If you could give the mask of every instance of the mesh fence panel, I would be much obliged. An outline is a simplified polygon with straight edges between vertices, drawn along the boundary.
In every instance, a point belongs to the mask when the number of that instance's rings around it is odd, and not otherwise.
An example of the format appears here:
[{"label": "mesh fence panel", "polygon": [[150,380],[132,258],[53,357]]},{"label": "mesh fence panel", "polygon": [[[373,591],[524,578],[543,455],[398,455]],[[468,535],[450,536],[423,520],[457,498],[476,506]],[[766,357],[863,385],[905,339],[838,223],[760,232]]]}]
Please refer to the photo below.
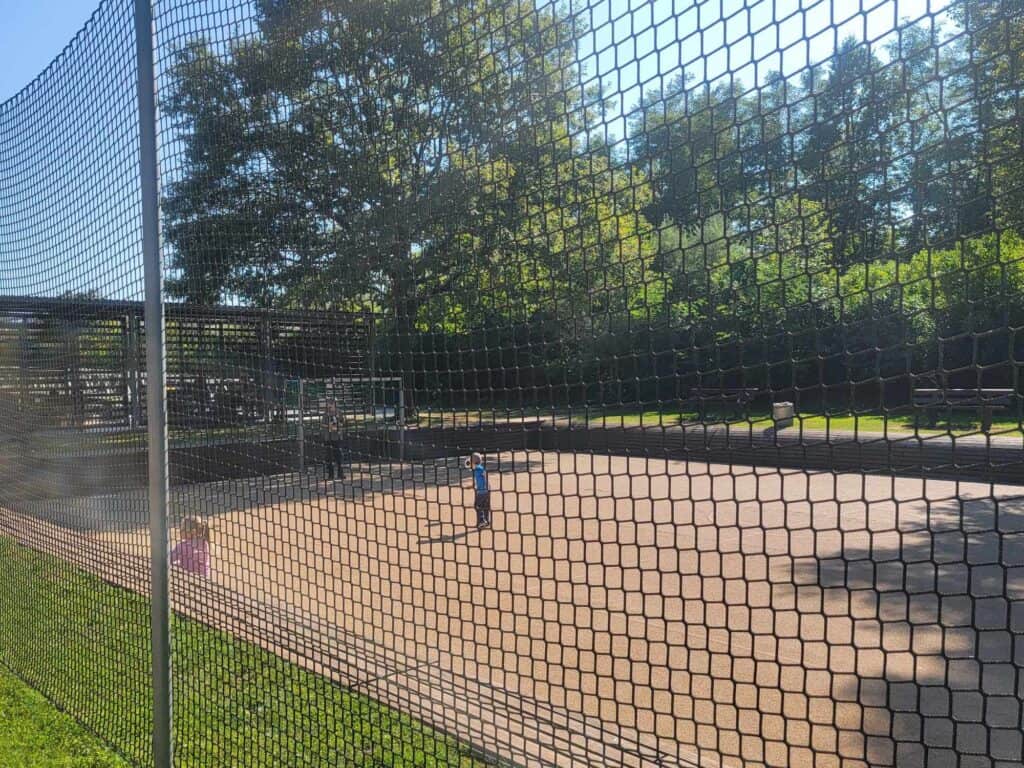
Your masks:
[{"label": "mesh fence panel", "polygon": [[[31,85],[0,105],[0,532],[0,661],[137,764],[152,762],[149,735],[152,727],[149,643],[149,541],[141,534],[130,546],[117,543],[119,532],[145,525],[145,459],[132,435],[114,425],[137,404],[140,366],[125,354],[125,337],[135,329],[129,307],[143,297],[135,43],[131,2],[105,2],[58,58]],[[6,753],[3,762],[19,759]]]},{"label": "mesh fence panel", "polygon": [[[477,0],[158,0],[154,5],[166,298],[175,764],[203,766],[1018,766],[1024,758],[1024,437],[1019,374],[1024,351],[1024,124],[1019,97],[1024,61],[1024,5],[1016,1],[740,2]],[[38,83],[0,108],[0,364],[5,452],[0,658],[141,765],[147,754],[145,422],[132,17],[127,3],[109,3]],[[128,696],[101,696],[113,672],[129,667]]]}]

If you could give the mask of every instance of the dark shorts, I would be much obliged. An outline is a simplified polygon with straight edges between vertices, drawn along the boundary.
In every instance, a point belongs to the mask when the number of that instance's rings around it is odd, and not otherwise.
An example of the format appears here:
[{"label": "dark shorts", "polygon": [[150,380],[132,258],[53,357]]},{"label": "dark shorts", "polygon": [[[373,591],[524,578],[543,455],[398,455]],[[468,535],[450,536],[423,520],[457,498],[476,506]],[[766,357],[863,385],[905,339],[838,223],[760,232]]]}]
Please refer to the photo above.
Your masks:
[{"label": "dark shorts", "polygon": [[341,463],[343,459],[343,444],[340,440],[332,439],[323,439],[322,442],[324,454],[324,461],[328,463]]},{"label": "dark shorts", "polygon": [[477,512],[490,512],[490,492],[488,491],[476,493],[474,506]]}]

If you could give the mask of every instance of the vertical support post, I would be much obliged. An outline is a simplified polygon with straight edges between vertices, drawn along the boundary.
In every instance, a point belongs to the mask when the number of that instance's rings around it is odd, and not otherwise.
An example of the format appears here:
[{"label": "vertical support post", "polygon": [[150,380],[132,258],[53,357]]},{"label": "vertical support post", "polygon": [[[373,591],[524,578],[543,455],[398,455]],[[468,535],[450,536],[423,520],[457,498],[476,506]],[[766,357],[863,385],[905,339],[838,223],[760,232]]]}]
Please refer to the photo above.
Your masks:
[{"label": "vertical support post", "polygon": [[28,381],[27,372],[30,364],[28,334],[27,327],[29,315],[20,317],[18,341],[19,407],[23,416],[29,407]]},{"label": "vertical support post", "polygon": [[298,425],[297,434],[299,454],[299,469],[301,474],[305,474],[305,442],[304,419],[304,379],[299,376],[298,383],[297,405],[298,409]]},{"label": "vertical support post", "polygon": [[142,338],[140,316],[133,311],[130,317],[130,323],[132,383],[131,426],[137,429],[143,425],[142,394],[144,390],[144,380],[141,360]]},{"label": "vertical support post", "polygon": [[[375,424],[377,411],[376,406],[377,363],[376,354],[376,314],[372,306],[363,313],[367,328],[366,342],[367,346],[367,366],[369,371],[370,401],[370,421]],[[384,431],[383,456],[389,459],[391,455],[388,445],[390,438],[390,428],[387,424],[386,419],[387,399],[384,392],[382,380],[382,405],[385,422]],[[400,444],[399,453],[400,460],[404,459],[404,448]],[[398,414],[401,420],[401,405]],[[403,395],[400,390],[400,400]],[[374,441],[378,440],[375,434]],[[366,450],[377,450],[369,448]],[[401,433],[399,437],[401,442]]]},{"label": "vertical support post", "polygon": [[398,430],[399,452],[399,461],[404,463],[405,457],[405,403],[404,380],[400,380],[398,403]]},{"label": "vertical support post", "polygon": [[156,768],[172,768],[170,632],[167,505],[168,489],[167,466],[166,386],[162,268],[160,247],[158,165],[156,123],[156,88],[153,44],[154,36],[151,0],[134,0],[140,143],[140,174],[144,276],[148,429],[148,494],[151,552],[151,623],[153,706],[153,763]]},{"label": "vertical support post", "polygon": [[274,399],[272,376],[273,365],[271,360],[272,346],[272,331],[268,312],[264,310],[259,323],[259,339],[258,344],[260,357],[259,390],[261,401],[263,421],[267,423],[273,421]]},{"label": "vertical support post", "polygon": [[85,403],[85,396],[81,373],[81,360],[82,356],[81,347],[81,328],[75,327],[71,330],[71,344],[69,382],[72,410],[73,425],[78,428],[83,428],[86,422]]},{"label": "vertical support post", "polygon": [[375,334],[375,315],[371,310],[364,313],[364,318],[367,325],[368,366],[370,378],[372,382],[376,376],[376,354],[375,345],[376,341]]},{"label": "vertical support post", "polygon": [[130,316],[126,314],[119,319],[121,331],[121,347],[122,351],[121,358],[121,401],[125,425],[130,428],[132,424],[131,414],[132,388],[131,379],[132,381],[131,356],[130,349],[131,343]]}]

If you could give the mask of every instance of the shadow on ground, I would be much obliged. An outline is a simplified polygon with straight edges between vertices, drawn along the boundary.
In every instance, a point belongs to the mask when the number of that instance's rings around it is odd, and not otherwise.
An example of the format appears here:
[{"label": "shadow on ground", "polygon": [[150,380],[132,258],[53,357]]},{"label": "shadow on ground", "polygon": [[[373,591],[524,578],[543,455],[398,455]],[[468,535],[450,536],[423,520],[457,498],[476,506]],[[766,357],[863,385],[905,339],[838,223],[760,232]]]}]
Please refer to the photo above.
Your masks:
[{"label": "shadow on ground", "polygon": [[847,755],[867,760],[868,764],[905,767],[966,764],[1019,765],[1024,758],[1024,656],[1019,640],[1024,627],[1024,498],[983,497],[914,502],[927,505],[925,516],[901,516],[902,501],[890,501],[892,525],[844,537],[842,549],[823,559],[793,558],[792,583],[810,609],[800,637],[827,643],[833,697],[836,709],[859,707],[859,716],[847,716],[845,726],[836,715],[840,744]]},{"label": "shadow on ground", "polygon": [[[341,480],[325,479],[323,466],[312,467],[305,473],[293,473],[178,486],[170,488],[170,523],[175,526],[185,515],[210,518],[245,510],[288,505],[297,502],[316,506],[336,498],[355,503],[374,495],[404,495],[420,489],[469,487],[470,474],[463,464],[465,456],[452,456],[443,459],[406,463],[367,460],[363,457],[354,457],[346,464]],[[14,511],[81,532],[132,532],[148,527],[148,504],[146,490],[140,489],[85,496],[34,498],[21,492],[25,487],[0,492],[0,504]],[[530,472],[540,470],[541,464],[520,453],[494,456],[491,471]],[[473,531],[467,530],[425,539],[420,543],[435,543],[460,540]]]},{"label": "shadow on ground", "polygon": [[[472,526],[460,526],[453,524],[446,524],[441,521],[431,521],[427,523],[428,528],[431,528],[430,535],[417,539],[417,544],[422,545],[430,545],[437,544],[454,543],[462,540],[473,534],[479,533],[479,529]],[[452,533],[444,533],[445,528],[452,528]]]}]

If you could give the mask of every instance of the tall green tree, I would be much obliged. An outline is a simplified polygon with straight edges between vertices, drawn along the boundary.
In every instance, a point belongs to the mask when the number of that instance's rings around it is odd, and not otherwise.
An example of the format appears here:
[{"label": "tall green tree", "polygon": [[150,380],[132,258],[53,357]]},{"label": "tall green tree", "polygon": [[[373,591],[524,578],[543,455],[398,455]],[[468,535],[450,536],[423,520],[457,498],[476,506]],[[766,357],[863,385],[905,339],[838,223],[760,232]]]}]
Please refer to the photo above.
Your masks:
[{"label": "tall green tree", "polygon": [[892,160],[888,169],[889,204],[902,252],[909,254],[927,246],[947,247],[959,237],[981,233],[990,225],[991,201],[989,178],[981,159],[984,149],[983,137],[978,128],[978,105],[963,63],[968,58],[963,37],[948,34],[939,23],[906,27],[887,50],[894,86],[891,121]]},{"label": "tall green tree", "polygon": [[828,213],[833,242],[833,255],[839,266],[878,257],[892,247],[893,236],[889,206],[891,182],[887,175],[892,165],[893,149],[890,132],[894,94],[891,70],[885,67],[866,45],[848,37],[826,63],[809,68],[803,78],[803,109],[809,111],[810,123],[800,138],[799,165],[802,179],[801,188],[805,196],[822,204]]},{"label": "tall green tree", "polygon": [[[286,2],[260,1],[258,34],[221,55],[208,41],[194,41],[179,52],[170,74],[173,86],[166,106],[181,136],[180,166],[165,203],[167,237],[173,249],[171,293],[194,301],[213,302],[232,295],[262,305],[340,306],[371,301],[382,303],[411,330],[426,308],[445,303],[448,318],[491,310],[496,302],[519,308],[541,302],[553,279],[562,287],[614,282],[603,270],[620,270],[637,255],[621,245],[618,229],[632,224],[618,212],[622,183],[608,158],[589,151],[578,136],[586,111],[575,62],[576,21],[554,10],[539,10],[528,0],[513,3],[476,0],[454,4],[425,0],[311,0]],[[479,294],[488,288],[490,307],[482,306]]]},{"label": "tall green tree", "polygon": [[1024,69],[1024,0],[966,0],[951,7],[951,14],[965,33],[964,75],[967,79],[976,116],[978,144],[972,160],[991,178],[990,192],[993,211],[998,223],[1024,233],[1024,108],[1021,103],[1021,86]]},{"label": "tall green tree", "polygon": [[[760,127],[755,117],[756,101],[744,92],[744,85],[737,80],[725,85],[690,87],[684,77],[677,77],[664,90],[654,89],[644,95],[630,120],[630,157],[633,164],[650,178],[652,197],[644,212],[651,222],[671,221],[693,233],[706,218],[721,214],[729,215],[757,183],[757,177],[747,173],[761,151]],[[769,127],[766,148],[774,138]]]}]

